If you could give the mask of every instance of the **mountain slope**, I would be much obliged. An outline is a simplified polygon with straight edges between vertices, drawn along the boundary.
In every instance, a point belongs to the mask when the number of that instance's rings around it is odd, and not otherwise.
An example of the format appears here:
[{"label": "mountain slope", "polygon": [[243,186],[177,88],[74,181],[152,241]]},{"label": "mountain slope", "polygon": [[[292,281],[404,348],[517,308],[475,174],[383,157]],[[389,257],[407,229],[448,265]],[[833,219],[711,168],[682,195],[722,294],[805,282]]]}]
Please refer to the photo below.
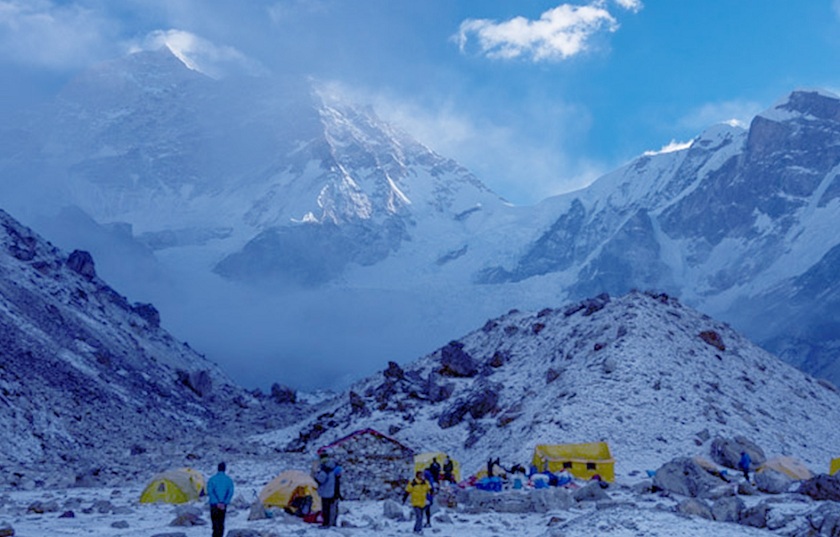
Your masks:
[{"label": "mountain slope", "polygon": [[91,256],[78,250],[67,256],[0,210],[0,411],[2,464],[45,473],[64,467],[58,475],[122,463],[128,454],[160,453],[165,445],[188,446],[197,436],[231,413],[257,403],[252,397],[236,386],[215,365],[161,329],[159,312],[149,304],[132,304],[97,277]]},{"label": "mountain slope", "polygon": [[[704,451],[713,437],[743,435],[753,439],[769,453],[795,455],[821,470],[831,457],[840,435],[835,425],[840,416],[840,393],[830,384],[818,382],[762,350],[725,325],[663,295],[631,293],[615,300],[604,295],[557,309],[544,309],[537,313],[513,312],[487,322],[483,327],[402,368],[393,363],[383,372],[356,384],[325,412],[308,423],[287,448],[310,450],[358,428],[371,427],[393,436],[418,450],[445,450],[474,465],[498,455],[505,464],[528,462],[535,443],[609,441],[621,475],[655,468],[671,458]],[[262,437],[271,445],[283,444],[299,427]]]}]

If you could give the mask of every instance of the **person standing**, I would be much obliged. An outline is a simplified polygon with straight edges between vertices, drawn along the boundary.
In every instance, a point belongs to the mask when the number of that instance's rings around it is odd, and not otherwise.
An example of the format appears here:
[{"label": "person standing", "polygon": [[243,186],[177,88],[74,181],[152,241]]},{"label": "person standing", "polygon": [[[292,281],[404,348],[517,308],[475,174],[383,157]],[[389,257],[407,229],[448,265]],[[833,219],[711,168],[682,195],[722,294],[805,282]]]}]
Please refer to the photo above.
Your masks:
[{"label": "person standing", "polygon": [[314,477],[318,485],[318,493],[321,498],[322,508],[322,527],[328,527],[336,521],[336,517],[333,514],[333,509],[336,497],[336,483],[335,464],[326,457],[322,457],[320,467]]},{"label": "person standing", "polygon": [[438,485],[440,478],[441,471],[441,467],[436,457],[432,459],[432,463],[430,464],[429,469],[431,475],[433,487]]},{"label": "person standing", "polygon": [[447,481],[451,483],[455,483],[454,472],[454,464],[449,456],[447,456],[443,466],[443,477],[444,481]]},{"label": "person standing", "polygon": [[744,477],[749,483],[749,472],[751,467],[752,461],[750,455],[746,451],[742,451],[738,465],[739,469],[743,472]]},{"label": "person standing", "polygon": [[217,468],[218,472],[208,480],[206,488],[210,507],[210,514],[212,525],[212,537],[223,537],[226,512],[234,493],[234,485],[232,480],[226,473],[226,466],[225,462],[220,462]]},{"label": "person standing", "polygon": [[429,495],[432,487],[424,477],[423,472],[418,471],[415,476],[406,487],[403,502],[403,504],[410,495],[411,503],[415,518],[414,533],[422,534],[423,530],[423,518]]}]

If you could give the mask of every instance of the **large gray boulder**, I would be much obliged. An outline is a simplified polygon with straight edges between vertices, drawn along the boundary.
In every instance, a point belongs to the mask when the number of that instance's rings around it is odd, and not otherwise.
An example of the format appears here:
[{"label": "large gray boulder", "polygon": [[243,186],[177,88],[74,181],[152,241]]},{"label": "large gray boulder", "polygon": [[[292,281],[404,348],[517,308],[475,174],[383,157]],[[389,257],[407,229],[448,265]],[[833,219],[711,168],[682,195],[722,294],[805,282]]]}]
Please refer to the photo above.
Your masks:
[{"label": "large gray boulder", "polygon": [[710,520],[714,520],[712,509],[703,501],[696,498],[687,498],[679,503],[676,507],[676,511],[679,513],[696,516]]},{"label": "large gray boulder", "polygon": [[713,476],[691,458],[684,457],[673,460],[665,464],[656,471],[653,480],[654,488],[689,497],[703,497],[723,483],[720,479]]},{"label": "large gray boulder", "polygon": [[402,506],[396,502],[392,500],[385,500],[383,504],[383,516],[387,519],[398,521],[402,521],[406,520],[406,518]]},{"label": "large gray boulder", "polygon": [[767,523],[769,507],[767,504],[763,502],[748,508],[742,511],[739,521],[741,525],[749,526],[759,528],[763,528],[767,527]]},{"label": "large gray boulder", "polygon": [[713,440],[710,447],[710,455],[713,461],[723,466],[733,469],[738,469],[738,464],[741,457],[741,452],[745,452],[750,455],[751,461],[751,469],[754,469],[766,462],[766,457],[763,449],[754,442],[743,436],[737,436],[734,438],[726,438],[718,437]]},{"label": "large gray boulder", "polygon": [[797,532],[791,535],[793,537],[836,537],[840,536],[840,505],[835,503],[824,503],[805,517],[806,524]]},{"label": "large gray boulder", "polygon": [[809,496],[814,499],[822,501],[827,500],[836,501],[840,501],[840,476],[834,475],[821,474],[809,480],[802,482],[797,492]]},{"label": "large gray boulder", "polygon": [[759,491],[770,494],[780,494],[788,491],[794,480],[785,474],[769,468],[766,468],[761,471],[756,473],[754,478],[756,486]]},{"label": "large gray boulder", "polygon": [[726,522],[735,523],[739,522],[741,513],[745,508],[744,502],[740,498],[733,496],[717,499],[712,505],[711,509],[714,520],[721,522]]},{"label": "large gray boulder", "polygon": [[605,492],[601,486],[600,482],[593,481],[573,492],[572,496],[576,502],[592,501],[596,502],[610,500],[610,496]]}]

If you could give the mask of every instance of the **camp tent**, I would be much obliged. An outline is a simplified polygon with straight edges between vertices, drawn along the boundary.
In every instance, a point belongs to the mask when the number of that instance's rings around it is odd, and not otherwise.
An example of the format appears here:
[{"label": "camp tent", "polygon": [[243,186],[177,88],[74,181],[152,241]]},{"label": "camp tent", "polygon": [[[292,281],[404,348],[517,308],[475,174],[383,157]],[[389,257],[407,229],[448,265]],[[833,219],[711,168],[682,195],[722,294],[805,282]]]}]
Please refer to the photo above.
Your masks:
[{"label": "camp tent", "polygon": [[560,444],[540,444],[535,447],[532,462],[538,471],[549,471],[555,473],[566,470],[576,477],[583,479],[589,479],[596,475],[600,476],[604,481],[614,482],[614,461],[607,442],[596,442],[594,443]]},{"label": "camp tent", "polygon": [[318,484],[314,479],[303,471],[295,470],[286,470],[279,474],[263,488],[259,494],[259,498],[262,504],[267,507],[272,506],[284,508],[288,508],[297,497],[312,496],[311,513],[322,511],[321,500],[317,492]]},{"label": "camp tent", "polygon": [[769,459],[755,471],[760,472],[766,469],[772,469],[784,474],[795,480],[806,480],[813,477],[813,473],[807,468],[803,462],[793,457],[785,456],[780,456]]},{"label": "camp tent", "polygon": [[[441,477],[443,474],[443,466],[447,457],[447,454],[443,452],[426,452],[414,455],[414,473],[426,470],[431,464],[433,459],[437,460],[441,467]],[[449,457],[453,464],[453,476],[456,482],[460,481],[460,464],[456,459]]]},{"label": "camp tent", "polygon": [[831,461],[830,466],[830,472],[828,472],[832,475],[838,474],[839,471],[840,473],[840,458],[836,458]]},{"label": "camp tent", "polygon": [[189,468],[180,468],[160,473],[154,476],[141,494],[140,503],[152,503],[161,502],[178,504],[196,500],[205,495],[206,479],[199,471]]}]

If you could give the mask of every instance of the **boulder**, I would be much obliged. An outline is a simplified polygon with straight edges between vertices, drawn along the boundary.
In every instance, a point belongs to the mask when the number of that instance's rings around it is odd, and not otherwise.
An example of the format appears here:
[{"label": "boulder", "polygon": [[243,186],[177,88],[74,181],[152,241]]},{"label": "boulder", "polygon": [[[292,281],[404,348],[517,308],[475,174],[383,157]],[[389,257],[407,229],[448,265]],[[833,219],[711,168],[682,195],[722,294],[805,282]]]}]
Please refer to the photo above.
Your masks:
[{"label": "boulder", "polygon": [[739,521],[741,525],[749,526],[759,528],[765,528],[767,525],[767,517],[769,509],[768,505],[763,502],[742,511]]},{"label": "boulder", "polygon": [[112,522],[111,527],[117,529],[125,529],[129,528],[129,524],[127,521],[123,520]]},{"label": "boulder", "polygon": [[574,491],[572,494],[573,499],[578,502],[591,501],[603,501],[612,499],[602,488],[600,482],[593,481]]},{"label": "boulder", "polygon": [[383,503],[383,516],[388,519],[398,521],[402,521],[406,520],[406,518],[403,509],[400,504],[392,500],[385,500]]},{"label": "boulder", "polygon": [[277,383],[273,383],[270,389],[271,393],[271,397],[277,404],[293,404],[297,402],[297,394],[295,390],[289,387]]},{"label": "boulder", "polygon": [[543,513],[551,511],[570,509],[574,502],[571,494],[565,489],[553,487],[542,489],[537,489],[528,491],[528,495],[530,499],[532,507],[531,511],[539,513]]},{"label": "boulder", "polygon": [[463,350],[463,343],[457,341],[453,341],[441,349],[441,361],[440,374],[445,376],[456,377],[472,377],[478,374],[478,365],[475,359]]},{"label": "boulder", "polygon": [[69,268],[89,281],[96,277],[95,265],[92,257],[89,252],[80,250],[74,250],[69,256],[66,263]]},{"label": "boulder", "polygon": [[793,537],[814,537],[818,536],[833,537],[840,536],[840,505],[833,503],[826,503],[821,505],[814,511],[806,515],[807,527],[803,528],[801,532],[794,534]]},{"label": "boulder", "polygon": [[389,360],[388,366],[383,373],[386,378],[397,380],[401,380],[405,378],[405,374],[403,369],[395,362]]},{"label": "boulder", "polygon": [[737,497],[731,496],[718,499],[712,505],[711,510],[714,520],[721,522],[728,522],[735,523],[739,522],[741,513],[745,508],[744,501]]},{"label": "boulder", "polygon": [[27,513],[39,514],[59,512],[59,506],[56,501],[49,501],[45,502],[37,501],[30,504],[27,509]]},{"label": "boulder", "polygon": [[249,510],[248,521],[267,519],[266,510],[261,501],[257,500],[250,506]]},{"label": "boulder", "polygon": [[198,507],[187,505],[182,505],[175,508],[175,512],[176,516],[174,520],[170,522],[170,526],[185,527],[204,525],[208,522],[201,518],[202,511]]},{"label": "boulder", "polygon": [[733,438],[716,437],[712,442],[710,448],[710,455],[713,461],[728,468],[737,470],[742,451],[747,453],[751,456],[752,469],[756,468],[766,462],[766,457],[763,450],[755,443],[743,436],[737,436]]},{"label": "boulder", "polygon": [[802,482],[797,492],[808,496],[816,500],[825,501],[823,500],[840,501],[840,476],[836,475],[821,474],[811,479]]},{"label": "boulder", "polygon": [[665,464],[656,471],[653,480],[653,484],[655,488],[690,497],[702,497],[722,484],[721,480],[711,475],[692,458],[683,457],[675,459]]},{"label": "boulder", "polygon": [[770,468],[766,468],[761,471],[756,473],[754,478],[756,486],[759,491],[770,494],[780,494],[788,491],[794,480],[785,474]]},{"label": "boulder", "polygon": [[714,520],[712,509],[703,501],[696,498],[687,498],[679,503],[676,507],[676,512],[693,516],[698,516],[710,520]]},{"label": "boulder", "polygon": [[11,524],[7,522],[0,522],[0,537],[12,537],[15,535],[15,531]]}]

